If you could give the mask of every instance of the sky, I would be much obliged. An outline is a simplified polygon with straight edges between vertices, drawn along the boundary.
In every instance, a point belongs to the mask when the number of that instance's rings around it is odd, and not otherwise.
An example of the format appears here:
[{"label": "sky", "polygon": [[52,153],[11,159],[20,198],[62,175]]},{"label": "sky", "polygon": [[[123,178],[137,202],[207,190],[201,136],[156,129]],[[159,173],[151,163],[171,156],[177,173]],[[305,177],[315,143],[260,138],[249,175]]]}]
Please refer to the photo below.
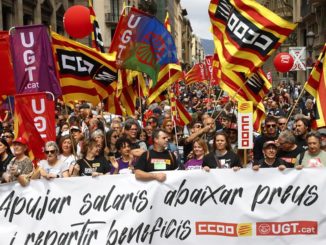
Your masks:
[{"label": "sky", "polygon": [[181,6],[187,10],[188,16],[185,16],[190,20],[193,31],[194,34],[201,38],[208,39],[213,39],[212,35],[209,31],[210,26],[210,22],[208,14],[208,8],[210,1],[211,0],[182,0],[181,2]]}]

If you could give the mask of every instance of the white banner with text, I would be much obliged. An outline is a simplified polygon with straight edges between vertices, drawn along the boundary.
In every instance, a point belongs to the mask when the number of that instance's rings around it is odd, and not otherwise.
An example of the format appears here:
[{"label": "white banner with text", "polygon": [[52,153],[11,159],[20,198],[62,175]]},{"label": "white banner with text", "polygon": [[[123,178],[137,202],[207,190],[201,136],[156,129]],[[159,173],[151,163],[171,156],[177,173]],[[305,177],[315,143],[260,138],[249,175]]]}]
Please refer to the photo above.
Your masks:
[{"label": "white banner with text", "polygon": [[167,179],[163,184],[156,181],[144,182],[138,181],[131,175],[100,176],[95,178],[87,177],[78,177],[63,179],[31,181],[30,185],[24,188],[17,183],[0,185],[0,229],[1,245],[61,244],[59,245],[88,244],[100,245],[135,244],[173,245],[178,244],[218,244],[229,245],[233,244],[270,245],[279,244],[326,245],[326,169],[306,169],[302,170],[288,169],[282,172],[275,169],[260,169],[257,173],[250,169],[242,169],[236,173],[230,169],[217,169],[207,173],[200,170],[167,172]]}]

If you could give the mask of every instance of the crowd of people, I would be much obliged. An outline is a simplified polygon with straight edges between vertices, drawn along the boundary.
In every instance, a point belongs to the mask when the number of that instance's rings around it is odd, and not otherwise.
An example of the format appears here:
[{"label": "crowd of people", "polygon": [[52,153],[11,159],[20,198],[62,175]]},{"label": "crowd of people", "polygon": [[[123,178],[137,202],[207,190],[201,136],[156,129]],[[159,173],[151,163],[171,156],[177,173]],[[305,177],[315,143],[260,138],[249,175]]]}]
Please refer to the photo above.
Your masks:
[{"label": "crowd of people", "polygon": [[180,86],[179,98],[192,117],[191,123],[181,128],[172,120],[171,111],[168,100],[146,106],[145,102],[138,99],[137,114],[125,118],[102,111],[102,104],[95,106],[85,102],[76,102],[72,110],[58,100],[56,108],[56,141],[49,141],[43,146],[46,158],[33,164],[28,155],[28,144],[33,140],[15,136],[13,132],[13,123],[15,119],[9,115],[1,124],[0,155],[0,178],[2,183],[17,181],[24,185],[31,179],[44,179],[63,178],[77,176],[94,176],[117,174],[134,174],[136,179],[145,181],[156,180],[161,182],[166,179],[165,170],[185,170],[202,169],[207,172],[217,168],[229,168],[235,171],[249,167],[256,171],[262,168],[277,168],[281,170],[288,168],[323,167],[326,163],[326,127],[311,131],[311,125],[315,118],[314,101],[307,93],[298,98],[302,88],[299,84],[291,83],[287,84],[283,83],[272,89],[263,101],[266,111],[266,117],[263,123],[261,132],[255,132],[253,149],[249,150],[238,149],[237,102],[223,93],[218,88],[208,89],[204,83],[197,83],[190,87]]}]

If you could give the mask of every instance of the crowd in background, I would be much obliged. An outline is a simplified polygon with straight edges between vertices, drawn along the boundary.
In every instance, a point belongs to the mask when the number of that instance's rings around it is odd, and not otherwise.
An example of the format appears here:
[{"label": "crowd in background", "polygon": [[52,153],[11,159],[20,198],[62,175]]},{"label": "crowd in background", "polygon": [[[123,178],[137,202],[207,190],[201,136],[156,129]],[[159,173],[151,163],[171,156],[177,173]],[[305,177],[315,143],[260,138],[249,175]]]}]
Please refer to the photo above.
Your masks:
[{"label": "crowd in background", "polygon": [[[260,168],[274,167],[282,170],[286,168],[323,167],[326,163],[326,128],[311,130],[312,124],[315,118],[314,99],[305,93],[299,98],[303,86],[293,82],[283,83],[272,89],[263,102],[266,112],[266,117],[262,125],[262,132],[255,132],[254,143],[254,149],[245,151],[238,148],[237,103],[217,87],[211,89],[204,83],[199,83],[189,86],[180,86],[179,98],[192,117],[192,121],[184,127],[175,124],[171,115],[171,108],[168,101],[164,101],[147,106],[143,100],[137,100],[137,112],[132,116],[126,118],[103,111],[103,104],[95,105],[79,101],[71,109],[58,100],[55,113],[56,119],[56,141],[49,141],[43,146],[46,159],[40,160],[34,165],[28,155],[28,142],[33,139],[16,138],[13,132],[13,119],[10,112],[6,112],[6,116],[1,123],[0,158],[0,177],[2,183],[16,181],[20,178],[47,179],[76,176],[96,176],[108,174],[128,174],[137,173],[136,178],[145,180],[154,179],[165,181],[163,176],[144,175],[143,173],[160,170],[184,170],[201,169],[208,171],[213,168],[231,168],[235,170],[242,168],[249,167],[256,171]],[[157,161],[162,159],[166,161]]]}]

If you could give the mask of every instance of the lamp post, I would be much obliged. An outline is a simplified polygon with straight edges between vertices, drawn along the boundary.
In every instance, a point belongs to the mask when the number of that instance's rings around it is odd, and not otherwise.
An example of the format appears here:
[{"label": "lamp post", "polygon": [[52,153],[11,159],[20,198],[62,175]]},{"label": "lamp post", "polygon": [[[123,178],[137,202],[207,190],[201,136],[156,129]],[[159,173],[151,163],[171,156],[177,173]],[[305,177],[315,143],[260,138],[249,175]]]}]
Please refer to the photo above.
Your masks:
[{"label": "lamp post", "polygon": [[313,62],[312,54],[314,41],[315,35],[316,34],[312,31],[309,31],[306,35],[306,45],[308,53],[307,61],[306,62],[307,78],[308,80],[308,77],[312,68]]}]

